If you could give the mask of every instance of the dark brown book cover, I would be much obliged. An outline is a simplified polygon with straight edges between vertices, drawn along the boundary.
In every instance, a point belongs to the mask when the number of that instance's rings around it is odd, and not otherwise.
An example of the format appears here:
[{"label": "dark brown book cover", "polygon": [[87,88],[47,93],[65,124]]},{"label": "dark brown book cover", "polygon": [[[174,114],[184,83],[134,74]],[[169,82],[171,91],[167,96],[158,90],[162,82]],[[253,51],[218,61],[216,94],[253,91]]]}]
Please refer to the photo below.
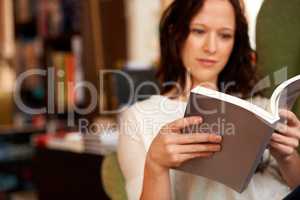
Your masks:
[{"label": "dark brown book cover", "polygon": [[191,93],[184,117],[193,116],[201,116],[203,119],[203,123],[199,126],[189,127],[183,130],[183,133],[215,133],[223,136],[222,149],[220,152],[216,153],[210,158],[202,158],[194,159],[184,163],[179,169],[191,173],[203,176],[213,180],[215,180],[241,193],[247,186],[261,159],[263,153],[270,139],[273,132],[272,126],[260,118],[255,114],[241,107],[231,103],[223,101],[199,94]]},{"label": "dark brown book cover", "polygon": [[284,122],[285,120],[280,118],[279,113],[279,109],[291,109],[300,94],[300,74],[281,83],[274,91],[270,99],[269,112],[255,105],[248,101],[220,92],[200,86],[194,88],[191,92],[185,113],[185,117],[194,116],[201,116],[204,122],[200,125],[184,128],[181,133],[195,134],[210,133],[218,134],[223,136],[221,151],[216,153],[210,158],[197,158],[186,162],[177,169],[205,177],[219,182],[241,193],[246,188],[261,160],[263,153],[267,146],[274,130],[275,125],[279,122]]}]

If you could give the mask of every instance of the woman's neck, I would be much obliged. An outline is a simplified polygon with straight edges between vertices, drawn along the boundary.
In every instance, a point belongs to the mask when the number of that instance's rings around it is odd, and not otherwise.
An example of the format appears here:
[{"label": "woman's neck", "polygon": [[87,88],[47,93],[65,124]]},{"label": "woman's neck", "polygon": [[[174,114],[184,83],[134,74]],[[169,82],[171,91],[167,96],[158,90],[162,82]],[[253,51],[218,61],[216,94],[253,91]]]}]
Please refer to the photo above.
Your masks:
[{"label": "woman's neck", "polygon": [[211,80],[201,81],[191,78],[190,79],[190,80],[186,82],[191,82],[189,83],[192,87],[190,88],[192,89],[200,85],[201,86],[211,89],[216,90],[218,90],[217,83],[217,78],[215,78]]}]

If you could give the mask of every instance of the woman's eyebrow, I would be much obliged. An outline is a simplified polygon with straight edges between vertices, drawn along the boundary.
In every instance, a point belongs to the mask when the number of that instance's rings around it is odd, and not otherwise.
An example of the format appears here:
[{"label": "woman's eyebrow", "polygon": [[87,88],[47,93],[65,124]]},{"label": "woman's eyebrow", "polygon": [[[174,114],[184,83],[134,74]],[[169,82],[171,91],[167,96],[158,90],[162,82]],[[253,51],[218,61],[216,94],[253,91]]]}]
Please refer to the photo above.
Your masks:
[{"label": "woman's eyebrow", "polygon": [[[208,27],[208,26],[202,23],[196,22],[192,22],[191,25],[193,26],[197,26]],[[222,27],[220,28],[219,29],[219,30],[232,31],[234,31],[234,28],[230,27]]]},{"label": "woman's eyebrow", "polygon": [[206,25],[201,23],[195,22],[190,24],[193,25],[198,26],[202,26],[206,27]]},{"label": "woman's eyebrow", "polygon": [[235,30],[233,28],[225,27],[224,27],[219,30],[229,31],[233,32]]}]

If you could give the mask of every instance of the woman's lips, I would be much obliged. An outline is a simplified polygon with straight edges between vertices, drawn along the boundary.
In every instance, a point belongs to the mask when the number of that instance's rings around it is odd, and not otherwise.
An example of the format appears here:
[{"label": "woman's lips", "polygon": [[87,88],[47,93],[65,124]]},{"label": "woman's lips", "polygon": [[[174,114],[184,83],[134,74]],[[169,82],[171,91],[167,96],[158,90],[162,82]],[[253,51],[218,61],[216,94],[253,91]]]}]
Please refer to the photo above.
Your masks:
[{"label": "woman's lips", "polygon": [[197,60],[201,65],[209,67],[214,65],[218,62],[216,60],[206,59],[197,59]]}]

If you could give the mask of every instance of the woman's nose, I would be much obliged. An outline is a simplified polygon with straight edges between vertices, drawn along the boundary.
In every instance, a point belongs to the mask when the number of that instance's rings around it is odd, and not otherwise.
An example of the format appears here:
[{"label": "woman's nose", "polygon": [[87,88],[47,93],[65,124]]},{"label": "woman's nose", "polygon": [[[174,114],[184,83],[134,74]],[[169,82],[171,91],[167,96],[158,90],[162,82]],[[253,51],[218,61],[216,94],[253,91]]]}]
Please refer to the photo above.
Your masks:
[{"label": "woman's nose", "polygon": [[217,39],[215,34],[214,33],[210,33],[210,35],[209,33],[205,39],[204,47],[204,51],[209,54],[213,54],[216,53],[217,49]]}]

